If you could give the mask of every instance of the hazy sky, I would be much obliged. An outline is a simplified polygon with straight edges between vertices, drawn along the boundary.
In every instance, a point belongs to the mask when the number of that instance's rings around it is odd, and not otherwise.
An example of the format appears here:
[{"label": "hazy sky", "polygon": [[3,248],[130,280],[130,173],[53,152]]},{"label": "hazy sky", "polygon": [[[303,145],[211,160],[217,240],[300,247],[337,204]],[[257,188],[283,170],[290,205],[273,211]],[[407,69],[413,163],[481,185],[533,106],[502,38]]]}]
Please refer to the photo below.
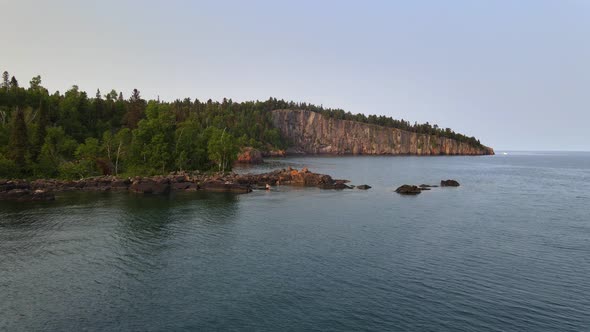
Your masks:
[{"label": "hazy sky", "polygon": [[93,95],[98,87],[104,93],[116,88],[127,97],[133,88],[138,88],[144,97],[171,100],[178,98],[220,99],[226,97],[239,101],[275,97],[342,108],[353,113],[383,114],[412,121],[435,123],[481,139],[482,143],[497,149],[590,150],[590,0],[403,1],[230,1],[46,1],[0,0],[2,31],[0,35],[0,71],[8,70],[25,86],[33,75],[41,74],[45,88],[63,91],[76,84]]}]

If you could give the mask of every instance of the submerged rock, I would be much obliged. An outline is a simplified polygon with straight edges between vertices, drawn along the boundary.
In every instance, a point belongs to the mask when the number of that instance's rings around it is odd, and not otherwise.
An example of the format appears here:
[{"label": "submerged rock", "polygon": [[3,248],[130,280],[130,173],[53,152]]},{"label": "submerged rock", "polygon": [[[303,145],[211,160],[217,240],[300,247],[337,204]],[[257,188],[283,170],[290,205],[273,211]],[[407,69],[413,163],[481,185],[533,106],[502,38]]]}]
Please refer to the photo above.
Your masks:
[{"label": "submerged rock", "polygon": [[439,186],[437,185],[432,185],[422,184],[418,186],[421,188],[434,188]]},{"label": "submerged rock", "polygon": [[337,183],[329,184],[321,184],[319,187],[322,189],[333,189],[340,190],[347,189],[351,189],[354,187],[350,186],[349,186],[344,183],[340,182],[335,182]]},{"label": "submerged rock", "polygon": [[395,192],[404,195],[414,195],[419,194],[421,193],[421,189],[417,186],[404,184],[396,189]]},{"label": "submerged rock", "polygon": [[455,180],[452,180],[451,179],[447,180],[441,180],[441,187],[457,187],[461,185]]},{"label": "submerged rock", "polygon": [[200,186],[200,189],[211,192],[218,192],[241,193],[248,193],[252,191],[251,187],[247,185],[243,185],[235,183],[224,182],[218,181],[210,181],[206,182]]},{"label": "submerged rock", "polygon": [[43,201],[54,200],[55,198],[54,194],[40,189],[36,190],[26,189],[12,189],[6,191],[0,192],[0,200],[25,201]]},{"label": "submerged rock", "polygon": [[365,190],[371,189],[369,188],[373,188],[371,186],[364,184],[363,185],[359,185],[355,187],[358,189]]},{"label": "submerged rock", "polygon": [[152,194],[164,194],[169,192],[171,188],[169,178],[162,178],[156,177],[154,178],[136,178],[130,186],[129,190],[135,193]]}]

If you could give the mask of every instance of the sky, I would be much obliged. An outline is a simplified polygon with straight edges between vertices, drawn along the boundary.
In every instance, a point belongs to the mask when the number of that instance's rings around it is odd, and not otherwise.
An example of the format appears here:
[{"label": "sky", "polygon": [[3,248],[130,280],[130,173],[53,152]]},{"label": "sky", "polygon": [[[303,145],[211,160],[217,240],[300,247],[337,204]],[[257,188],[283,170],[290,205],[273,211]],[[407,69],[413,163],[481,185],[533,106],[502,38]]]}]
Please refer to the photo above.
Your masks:
[{"label": "sky", "polygon": [[227,96],[235,101],[264,100],[271,96],[281,99],[315,103],[356,113],[385,115],[421,123],[426,122],[479,138],[481,142],[498,150],[561,150],[590,151],[590,1],[583,0],[377,1],[131,1],[60,1],[0,0],[0,8],[3,31],[0,35],[0,71],[6,70],[25,86],[34,75],[42,75],[42,85],[52,91],[65,91],[75,84],[93,96],[98,88],[104,93],[114,89],[128,97],[132,89],[138,88],[144,98],[219,100]]}]

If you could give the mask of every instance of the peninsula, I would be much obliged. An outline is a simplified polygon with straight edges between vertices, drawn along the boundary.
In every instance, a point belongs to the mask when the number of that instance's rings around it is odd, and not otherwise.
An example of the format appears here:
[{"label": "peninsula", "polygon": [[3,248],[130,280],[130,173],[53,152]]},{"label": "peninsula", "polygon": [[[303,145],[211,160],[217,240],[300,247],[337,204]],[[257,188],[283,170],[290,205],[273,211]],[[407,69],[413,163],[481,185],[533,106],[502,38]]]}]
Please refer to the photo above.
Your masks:
[{"label": "peninsula", "polygon": [[412,125],[409,121],[383,116],[356,114],[306,103],[299,103],[271,98],[265,101],[236,102],[225,98],[221,101],[180,99],[170,102],[159,100],[144,100],[137,89],[133,90],[128,98],[114,90],[104,94],[98,89],[92,98],[75,85],[64,93],[57,92],[51,93],[43,87],[40,76],[33,77],[26,88],[15,78],[5,71],[0,82],[0,179],[58,179],[70,181],[100,176],[115,176],[127,178],[161,175],[179,171],[215,171],[226,173],[236,161],[247,162],[262,156],[282,156],[291,154],[374,155],[488,155],[494,153],[492,149],[481,144],[479,140],[429,123]]}]

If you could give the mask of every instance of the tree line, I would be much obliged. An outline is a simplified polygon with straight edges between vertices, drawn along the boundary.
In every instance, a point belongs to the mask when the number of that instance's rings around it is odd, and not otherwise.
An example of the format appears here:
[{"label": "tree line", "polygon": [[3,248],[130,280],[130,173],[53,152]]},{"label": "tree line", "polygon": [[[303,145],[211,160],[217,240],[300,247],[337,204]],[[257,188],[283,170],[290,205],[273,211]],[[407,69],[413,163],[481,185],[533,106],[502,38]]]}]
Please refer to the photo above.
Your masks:
[{"label": "tree line", "polygon": [[0,178],[56,178],[73,179],[104,174],[132,176],[162,174],[175,170],[230,170],[240,148],[250,146],[265,151],[273,149],[285,149],[290,144],[273,125],[271,111],[275,109],[308,109],[332,118],[357,121],[453,138],[473,144],[480,144],[477,140],[427,124],[419,125],[384,117],[357,115],[338,109],[330,109],[311,104],[288,102],[271,98],[265,101],[234,102],[225,98],[221,101],[181,99],[170,102],[143,99],[139,91],[135,88],[128,98],[114,90],[104,94],[99,90],[91,97],[75,85],[63,94],[58,91],[51,93],[43,87],[40,76],[33,77],[25,88],[15,77],[4,71],[0,85]]}]

